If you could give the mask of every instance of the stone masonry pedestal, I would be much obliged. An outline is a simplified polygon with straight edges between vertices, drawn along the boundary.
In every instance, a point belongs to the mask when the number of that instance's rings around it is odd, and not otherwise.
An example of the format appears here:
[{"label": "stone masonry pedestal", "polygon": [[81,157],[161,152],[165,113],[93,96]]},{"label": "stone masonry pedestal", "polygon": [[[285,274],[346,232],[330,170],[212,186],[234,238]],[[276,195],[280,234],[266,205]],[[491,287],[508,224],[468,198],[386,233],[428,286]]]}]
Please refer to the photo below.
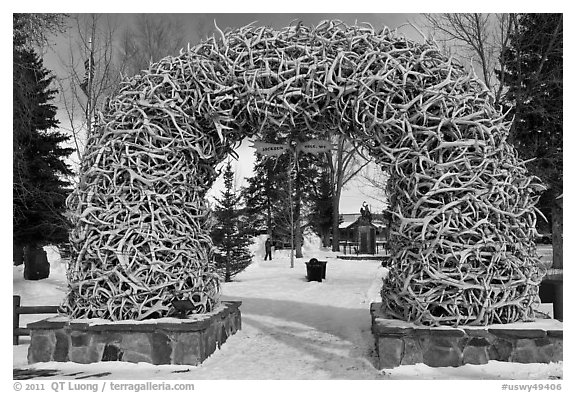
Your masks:
[{"label": "stone masonry pedestal", "polygon": [[164,318],[158,320],[109,322],[100,320],[72,320],[64,316],[59,316],[28,324],[31,334],[31,341],[28,354],[28,363],[56,361],[61,362],[92,363],[104,361],[147,362],[152,364],[197,365],[201,363],[225,343],[227,338],[241,329],[241,316],[239,308],[241,301],[223,301],[221,307],[211,313],[193,316],[186,319]]},{"label": "stone masonry pedestal", "polygon": [[379,360],[379,369],[389,369],[404,365],[413,365],[421,362],[432,367],[460,366],[466,364],[485,364],[490,360],[524,363],[546,363],[563,361],[563,324],[557,320],[547,319],[521,323],[483,326],[464,326],[456,328],[447,326],[437,327],[420,326],[412,323],[387,318],[381,303],[371,303],[372,328]]}]

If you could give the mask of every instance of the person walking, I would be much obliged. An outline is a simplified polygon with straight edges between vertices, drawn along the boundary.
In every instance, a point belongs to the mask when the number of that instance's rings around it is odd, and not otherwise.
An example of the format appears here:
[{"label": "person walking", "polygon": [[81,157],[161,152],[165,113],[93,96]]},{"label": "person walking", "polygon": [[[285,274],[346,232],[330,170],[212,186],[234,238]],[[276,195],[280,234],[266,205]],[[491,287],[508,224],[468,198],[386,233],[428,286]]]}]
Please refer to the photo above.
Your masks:
[{"label": "person walking", "polygon": [[266,261],[268,257],[271,261],[272,259],[272,252],[271,254],[272,248],[272,243],[270,238],[267,238],[266,242],[265,243],[265,256],[264,260]]}]

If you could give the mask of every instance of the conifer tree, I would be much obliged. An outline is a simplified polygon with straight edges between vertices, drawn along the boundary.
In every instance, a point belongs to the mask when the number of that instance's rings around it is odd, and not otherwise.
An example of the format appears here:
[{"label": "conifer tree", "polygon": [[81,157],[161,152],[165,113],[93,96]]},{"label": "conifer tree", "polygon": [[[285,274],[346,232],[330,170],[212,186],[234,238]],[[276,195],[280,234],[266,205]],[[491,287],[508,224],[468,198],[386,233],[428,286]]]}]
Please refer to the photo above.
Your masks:
[{"label": "conifer tree", "polygon": [[327,171],[325,169],[322,173],[317,182],[312,189],[314,197],[311,202],[311,212],[309,216],[309,220],[312,228],[316,234],[318,234],[322,241],[322,245],[325,247],[329,247],[329,239],[332,227],[333,211],[333,205],[332,201],[333,195],[333,191]]},{"label": "conifer tree", "polygon": [[246,223],[239,208],[240,196],[233,191],[234,173],[230,162],[228,162],[223,173],[224,181],[224,187],[221,198],[216,200],[216,204],[214,214],[216,222],[212,230],[212,237],[215,247],[215,259],[217,271],[224,277],[225,282],[229,282],[237,274],[244,270],[252,261],[252,256],[248,249],[251,241]]},{"label": "conifer tree", "polygon": [[505,98],[506,104],[514,108],[511,114],[513,121],[510,134],[510,139],[517,149],[521,157],[527,160],[527,168],[542,179],[548,187],[540,199],[540,206],[551,224],[552,233],[554,268],[563,267],[562,238],[563,228],[562,224],[563,166],[563,14],[519,14],[514,20],[514,26],[509,45],[504,50],[502,56],[504,82],[508,89]]},{"label": "conifer tree", "polygon": [[[294,233],[294,245],[297,259],[302,257],[302,230],[310,224],[305,219],[312,217],[308,214],[313,208],[317,194],[316,189],[323,164],[321,159],[315,155],[299,152],[295,163],[296,158],[293,150],[286,152],[278,157],[257,155],[253,171],[253,177],[247,179],[248,186],[242,190],[242,194],[247,206],[246,211],[254,227],[263,230],[276,241],[284,243],[290,243],[290,234]],[[278,131],[272,130],[262,134],[262,141],[269,143],[291,145],[293,149],[297,143],[321,137],[305,130],[295,131],[289,134],[283,134]],[[294,225],[291,231],[290,225]]]},{"label": "conifer tree", "polygon": [[285,169],[288,164],[287,158],[282,156],[277,159],[273,157],[267,159],[259,155],[256,159],[253,169],[253,176],[247,179],[247,186],[242,189],[241,194],[246,206],[245,211],[250,221],[250,225],[254,231],[254,235],[264,232],[274,239],[280,239],[280,234],[281,226],[278,221],[280,212],[287,209],[288,198],[287,197],[287,173]]},{"label": "conifer tree", "polygon": [[22,263],[22,247],[29,246],[34,248],[50,243],[56,244],[66,242],[68,238],[68,222],[64,215],[65,211],[65,200],[70,191],[67,179],[73,173],[63,159],[71,154],[74,149],[62,147],[61,144],[69,139],[66,135],[54,129],[59,125],[56,116],[56,107],[51,103],[57,91],[51,88],[54,76],[43,66],[43,62],[27,41],[28,34],[17,30],[22,25],[17,14],[14,18],[13,75],[13,237],[16,264]]}]

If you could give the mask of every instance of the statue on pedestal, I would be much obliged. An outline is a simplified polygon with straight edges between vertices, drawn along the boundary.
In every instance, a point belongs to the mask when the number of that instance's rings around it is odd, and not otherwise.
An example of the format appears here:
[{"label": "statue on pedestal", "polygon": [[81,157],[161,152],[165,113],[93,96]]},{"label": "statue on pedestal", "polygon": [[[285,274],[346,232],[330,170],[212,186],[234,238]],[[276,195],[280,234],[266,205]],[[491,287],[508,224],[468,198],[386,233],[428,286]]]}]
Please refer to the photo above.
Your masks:
[{"label": "statue on pedestal", "polygon": [[371,213],[368,205],[367,202],[364,201],[361,208],[360,207],[361,218],[365,221],[369,223],[371,222]]}]

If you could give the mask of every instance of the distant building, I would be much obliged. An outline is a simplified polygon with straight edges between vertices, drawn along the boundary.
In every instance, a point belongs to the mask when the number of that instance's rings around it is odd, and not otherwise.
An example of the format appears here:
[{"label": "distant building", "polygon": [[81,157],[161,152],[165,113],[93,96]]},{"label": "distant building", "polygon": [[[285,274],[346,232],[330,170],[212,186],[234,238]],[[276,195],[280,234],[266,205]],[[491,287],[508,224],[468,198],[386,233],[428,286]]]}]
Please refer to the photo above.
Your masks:
[{"label": "distant building", "polygon": [[365,226],[369,226],[374,229],[370,231],[374,234],[374,239],[370,234],[369,239],[369,243],[376,242],[367,246],[372,251],[367,253],[376,253],[385,248],[389,226],[389,222],[385,219],[384,214],[372,214],[372,220],[368,225],[362,218],[360,213],[352,213],[350,214],[341,214],[339,226],[339,240],[341,244],[350,251],[360,252],[366,248],[363,244],[362,237],[366,232]]},{"label": "distant building", "polygon": [[[354,228],[358,225],[358,220],[361,216],[361,213],[349,213],[345,214],[341,214],[340,217],[341,218],[339,226],[339,237],[340,241],[347,240],[351,241],[354,239],[353,232]],[[386,241],[387,232],[389,227],[388,223],[383,214],[373,214],[371,223],[376,229],[376,241]]]}]

